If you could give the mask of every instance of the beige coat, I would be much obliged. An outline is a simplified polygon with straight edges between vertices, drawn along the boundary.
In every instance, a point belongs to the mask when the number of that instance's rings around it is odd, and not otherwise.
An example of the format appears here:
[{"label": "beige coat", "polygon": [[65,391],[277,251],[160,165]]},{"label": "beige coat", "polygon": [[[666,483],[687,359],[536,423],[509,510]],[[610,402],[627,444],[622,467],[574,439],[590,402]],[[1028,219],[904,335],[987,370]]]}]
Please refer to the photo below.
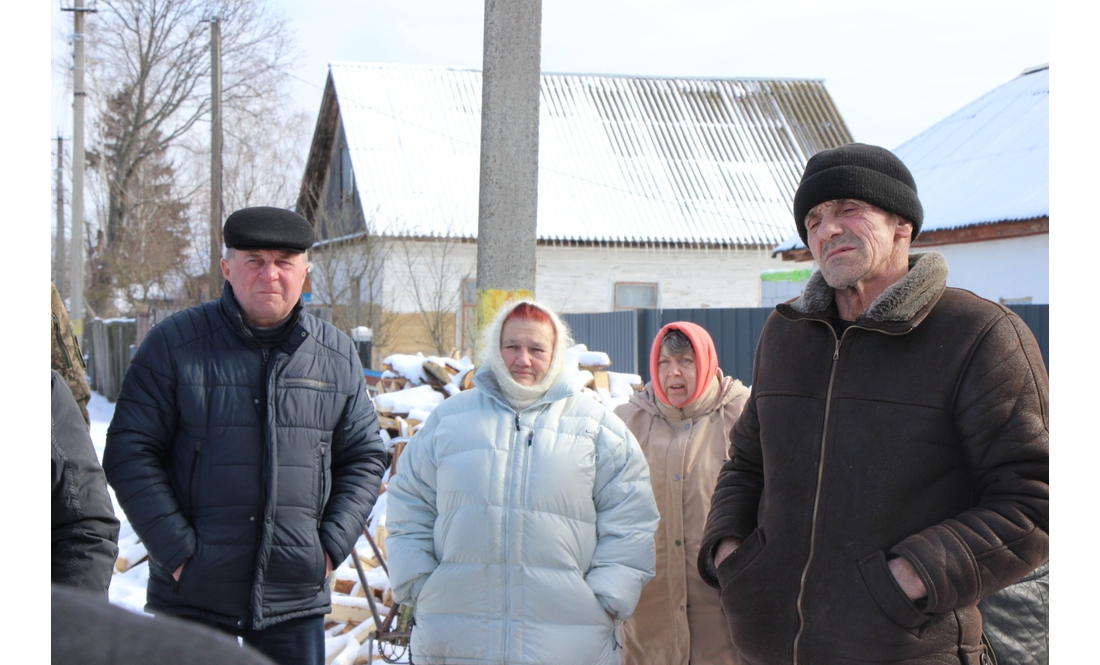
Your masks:
[{"label": "beige coat", "polygon": [[661,519],[656,535],[657,575],[644,589],[636,610],[624,627],[624,665],[698,665],[735,664],[737,660],[716,591],[703,582],[696,568],[704,527],[717,477],[727,455],[730,432],[748,398],[749,390],[738,380],[723,376],[720,369],[704,394],[681,410],[658,401],[651,385],[614,410],[638,439],[650,466],[651,480]]}]

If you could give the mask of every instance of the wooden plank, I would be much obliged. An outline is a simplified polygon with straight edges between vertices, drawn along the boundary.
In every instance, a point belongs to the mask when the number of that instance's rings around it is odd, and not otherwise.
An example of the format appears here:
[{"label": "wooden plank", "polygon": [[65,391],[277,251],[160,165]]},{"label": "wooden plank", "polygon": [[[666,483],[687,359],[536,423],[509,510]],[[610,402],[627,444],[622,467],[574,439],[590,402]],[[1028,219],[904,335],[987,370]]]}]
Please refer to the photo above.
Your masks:
[{"label": "wooden plank", "polygon": [[[434,388],[440,387],[451,382],[451,376],[444,367],[430,360],[425,360],[422,365],[423,370],[428,376]],[[437,382],[440,386],[435,386]]]},{"label": "wooden plank", "polygon": [[326,621],[332,621],[340,623],[345,623],[357,625],[366,621],[373,621],[373,616],[368,608],[337,604],[333,602],[332,609],[325,617]]}]

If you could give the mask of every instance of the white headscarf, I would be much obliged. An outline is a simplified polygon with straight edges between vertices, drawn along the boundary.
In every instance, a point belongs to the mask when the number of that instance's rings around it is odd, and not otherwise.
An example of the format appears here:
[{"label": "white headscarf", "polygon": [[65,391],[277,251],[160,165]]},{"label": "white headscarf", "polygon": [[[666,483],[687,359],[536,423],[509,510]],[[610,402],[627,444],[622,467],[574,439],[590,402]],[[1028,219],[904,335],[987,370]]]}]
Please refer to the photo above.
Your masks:
[{"label": "white headscarf", "polygon": [[[527,408],[540,399],[554,383],[562,372],[565,362],[566,351],[572,344],[572,339],[567,325],[550,308],[530,300],[523,300],[509,303],[502,307],[490,325],[486,328],[481,341],[480,359],[492,370],[503,395],[517,411]],[[505,364],[500,351],[502,329],[505,319],[520,303],[527,303],[546,313],[550,318],[555,334],[552,359],[547,373],[539,383],[529,386],[522,385],[515,381]]]}]

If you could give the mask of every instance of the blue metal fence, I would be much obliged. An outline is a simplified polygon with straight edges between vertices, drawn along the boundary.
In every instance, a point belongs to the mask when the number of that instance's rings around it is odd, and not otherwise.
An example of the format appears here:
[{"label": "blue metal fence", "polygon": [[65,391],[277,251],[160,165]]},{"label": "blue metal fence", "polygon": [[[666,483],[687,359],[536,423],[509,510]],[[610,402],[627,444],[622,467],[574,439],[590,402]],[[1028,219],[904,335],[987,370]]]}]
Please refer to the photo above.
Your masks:
[{"label": "blue metal fence", "polygon": [[[562,317],[570,327],[577,342],[586,344],[590,350],[607,352],[612,361],[612,371],[639,374],[645,382],[649,380],[649,354],[652,341],[662,326],[672,321],[691,321],[705,328],[714,339],[719,365],[727,375],[737,378],[747,385],[751,383],[753,362],[756,346],[766,320],[774,308],[727,308],[640,310],[583,314],[567,314]],[[1044,362],[1049,369],[1049,305],[1012,305],[1011,309],[1020,316],[1033,332],[1041,349]]]}]

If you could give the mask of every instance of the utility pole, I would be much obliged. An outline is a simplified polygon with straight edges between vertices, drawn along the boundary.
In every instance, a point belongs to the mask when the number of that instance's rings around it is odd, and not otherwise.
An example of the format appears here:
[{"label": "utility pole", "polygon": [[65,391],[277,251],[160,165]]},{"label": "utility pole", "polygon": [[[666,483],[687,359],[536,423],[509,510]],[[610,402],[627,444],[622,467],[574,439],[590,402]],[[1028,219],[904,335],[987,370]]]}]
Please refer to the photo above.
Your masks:
[{"label": "utility pole", "polygon": [[541,0],[485,0],[482,82],[483,86],[477,255],[477,291],[478,331],[482,330],[506,301],[534,297],[536,253],[537,186],[541,35]]},{"label": "utility pole", "polygon": [[56,218],[55,257],[53,283],[58,290],[60,297],[64,300],[65,286],[63,282],[64,272],[65,246],[65,238],[63,176],[63,140],[58,131],[57,142],[56,195]]},{"label": "utility pole", "polygon": [[83,194],[85,157],[84,140],[84,71],[85,67],[84,38],[85,13],[97,10],[84,8],[84,0],[74,0],[74,7],[61,9],[74,12],[73,55],[73,127],[71,172],[72,170],[71,236],[70,301],[68,311],[73,331],[78,337],[83,337],[84,305],[83,229],[84,215]]},{"label": "utility pole", "polygon": [[220,265],[222,240],[221,226],[222,222],[222,130],[221,93],[222,85],[220,19],[216,17],[210,20],[211,30],[211,130],[210,233],[210,269],[209,278],[210,294],[212,299],[219,297],[223,277]]}]

